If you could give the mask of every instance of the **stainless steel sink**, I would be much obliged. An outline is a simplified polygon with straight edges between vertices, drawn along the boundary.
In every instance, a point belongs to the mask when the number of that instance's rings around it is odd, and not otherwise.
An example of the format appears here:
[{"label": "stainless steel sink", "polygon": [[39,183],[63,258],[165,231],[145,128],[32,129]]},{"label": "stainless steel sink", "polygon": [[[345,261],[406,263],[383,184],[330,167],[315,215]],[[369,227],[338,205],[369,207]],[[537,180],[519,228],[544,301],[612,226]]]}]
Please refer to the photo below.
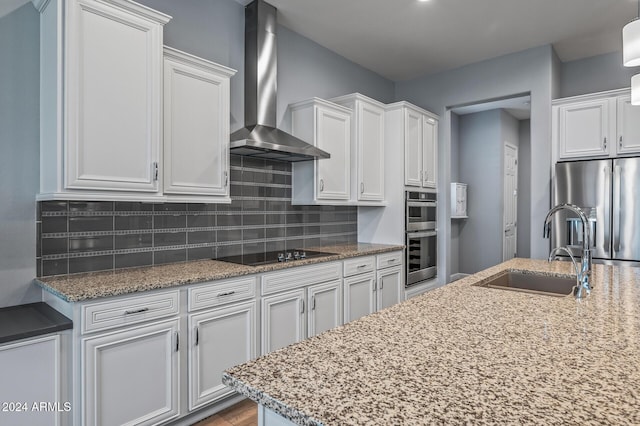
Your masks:
[{"label": "stainless steel sink", "polygon": [[506,272],[476,284],[475,286],[498,289],[525,292],[559,297],[563,297],[572,294],[573,288],[576,284],[576,277],[564,277],[540,275],[517,272]]}]

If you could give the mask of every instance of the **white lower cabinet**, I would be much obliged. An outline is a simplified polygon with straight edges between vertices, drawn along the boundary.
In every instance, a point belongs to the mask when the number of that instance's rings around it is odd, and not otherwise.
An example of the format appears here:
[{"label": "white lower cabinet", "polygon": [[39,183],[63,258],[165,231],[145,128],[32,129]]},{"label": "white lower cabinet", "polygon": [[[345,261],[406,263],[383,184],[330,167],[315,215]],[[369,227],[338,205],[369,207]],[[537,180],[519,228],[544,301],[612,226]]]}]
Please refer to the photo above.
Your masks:
[{"label": "white lower cabinet", "polygon": [[[54,336],[41,337],[0,345],[0,374],[2,378],[0,385],[0,424],[7,425],[55,426],[61,425],[61,413],[72,407],[69,403],[61,400],[60,365],[60,336]],[[40,402],[47,404],[59,404],[52,409],[46,406],[41,409]]]},{"label": "white lower cabinet", "polygon": [[358,258],[344,262],[345,268],[345,275],[352,274],[359,270],[365,270],[369,272],[349,276],[344,278],[344,313],[345,323],[358,319],[364,316],[398,303],[404,299],[404,274],[402,266],[402,252],[399,251],[378,255],[374,263],[373,257]]},{"label": "white lower cabinet", "polygon": [[342,309],[342,270],[343,266],[340,261],[300,267],[266,274],[262,278],[261,321],[261,331],[262,351],[263,355],[343,324]]},{"label": "white lower cabinet", "polygon": [[377,271],[377,311],[396,304],[403,300],[404,283],[403,276],[403,269],[400,267],[393,267],[380,270]]},{"label": "white lower cabinet", "polygon": [[222,375],[223,371],[233,366],[253,359],[256,355],[256,301],[252,301],[236,304],[189,315],[190,340],[189,351],[189,410],[194,410],[212,402],[218,401],[232,394],[234,392],[222,383]]},{"label": "white lower cabinet", "polygon": [[342,324],[342,303],[341,280],[337,279],[330,282],[269,296],[262,297],[262,353],[265,354],[316,335]]},{"label": "white lower cabinet", "polygon": [[262,320],[261,324],[262,338],[262,353],[263,355],[302,340],[305,338],[305,289],[300,289],[262,298]]},{"label": "white lower cabinet", "polygon": [[371,272],[369,273],[361,274],[350,277],[344,279],[344,314],[345,322],[349,322],[360,318],[376,311],[376,292],[375,273]]},{"label": "white lower cabinet", "polygon": [[343,323],[342,316],[342,303],[341,280],[335,280],[328,283],[312,286],[307,289],[308,322],[307,333],[307,337],[311,337],[338,326]]},{"label": "white lower cabinet", "polygon": [[87,426],[156,425],[178,416],[179,412],[179,319],[172,319],[102,334],[82,339],[82,368],[84,411],[82,424]]}]

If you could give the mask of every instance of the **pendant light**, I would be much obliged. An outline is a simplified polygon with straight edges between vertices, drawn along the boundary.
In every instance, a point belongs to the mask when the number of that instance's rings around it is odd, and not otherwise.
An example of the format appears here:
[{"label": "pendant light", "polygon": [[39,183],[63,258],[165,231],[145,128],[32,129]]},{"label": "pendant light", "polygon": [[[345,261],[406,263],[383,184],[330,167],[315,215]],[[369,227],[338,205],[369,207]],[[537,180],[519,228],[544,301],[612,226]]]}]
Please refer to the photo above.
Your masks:
[{"label": "pendant light", "polygon": [[622,35],[623,37],[623,65],[627,67],[640,66],[640,0],[638,2],[638,18],[637,18],[623,27]]},{"label": "pendant light", "polygon": [[631,104],[634,105],[640,105],[640,74],[637,74],[631,77]]}]

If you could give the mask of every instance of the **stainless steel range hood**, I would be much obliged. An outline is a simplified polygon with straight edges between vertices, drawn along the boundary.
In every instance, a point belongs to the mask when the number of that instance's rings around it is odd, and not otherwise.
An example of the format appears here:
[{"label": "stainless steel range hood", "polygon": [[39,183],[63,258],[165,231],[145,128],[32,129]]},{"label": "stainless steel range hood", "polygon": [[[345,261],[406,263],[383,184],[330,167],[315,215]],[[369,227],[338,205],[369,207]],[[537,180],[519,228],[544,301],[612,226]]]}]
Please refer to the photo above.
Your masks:
[{"label": "stainless steel range hood", "polygon": [[319,149],[296,137],[276,128],[277,51],[276,46],[277,9],[262,0],[256,0],[245,7],[245,127],[231,134],[230,152],[234,154],[294,162],[313,160],[319,158],[330,158],[329,153]]}]

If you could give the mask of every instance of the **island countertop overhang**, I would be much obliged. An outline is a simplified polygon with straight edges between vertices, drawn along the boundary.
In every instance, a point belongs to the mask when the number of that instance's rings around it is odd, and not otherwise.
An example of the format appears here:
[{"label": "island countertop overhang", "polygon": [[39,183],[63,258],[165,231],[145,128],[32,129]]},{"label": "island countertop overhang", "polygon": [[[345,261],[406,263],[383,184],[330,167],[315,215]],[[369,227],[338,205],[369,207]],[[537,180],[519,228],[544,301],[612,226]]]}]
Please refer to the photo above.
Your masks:
[{"label": "island countertop overhang", "polygon": [[505,423],[570,423],[591,424],[640,422],[640,394],[636,389],[640,373],[630,366],[640,363],[640,269],[595,265],[593,273],[594,291],[588,299],[578,302],[571,296],[560,298],[478,287],[473,285],[508,270],[557,275],[571,275],[570,263],[514,259],[341,327],[229,370],[225,375],[225,382],[257,402],[300,424],[415,424],[444,422]]}]

